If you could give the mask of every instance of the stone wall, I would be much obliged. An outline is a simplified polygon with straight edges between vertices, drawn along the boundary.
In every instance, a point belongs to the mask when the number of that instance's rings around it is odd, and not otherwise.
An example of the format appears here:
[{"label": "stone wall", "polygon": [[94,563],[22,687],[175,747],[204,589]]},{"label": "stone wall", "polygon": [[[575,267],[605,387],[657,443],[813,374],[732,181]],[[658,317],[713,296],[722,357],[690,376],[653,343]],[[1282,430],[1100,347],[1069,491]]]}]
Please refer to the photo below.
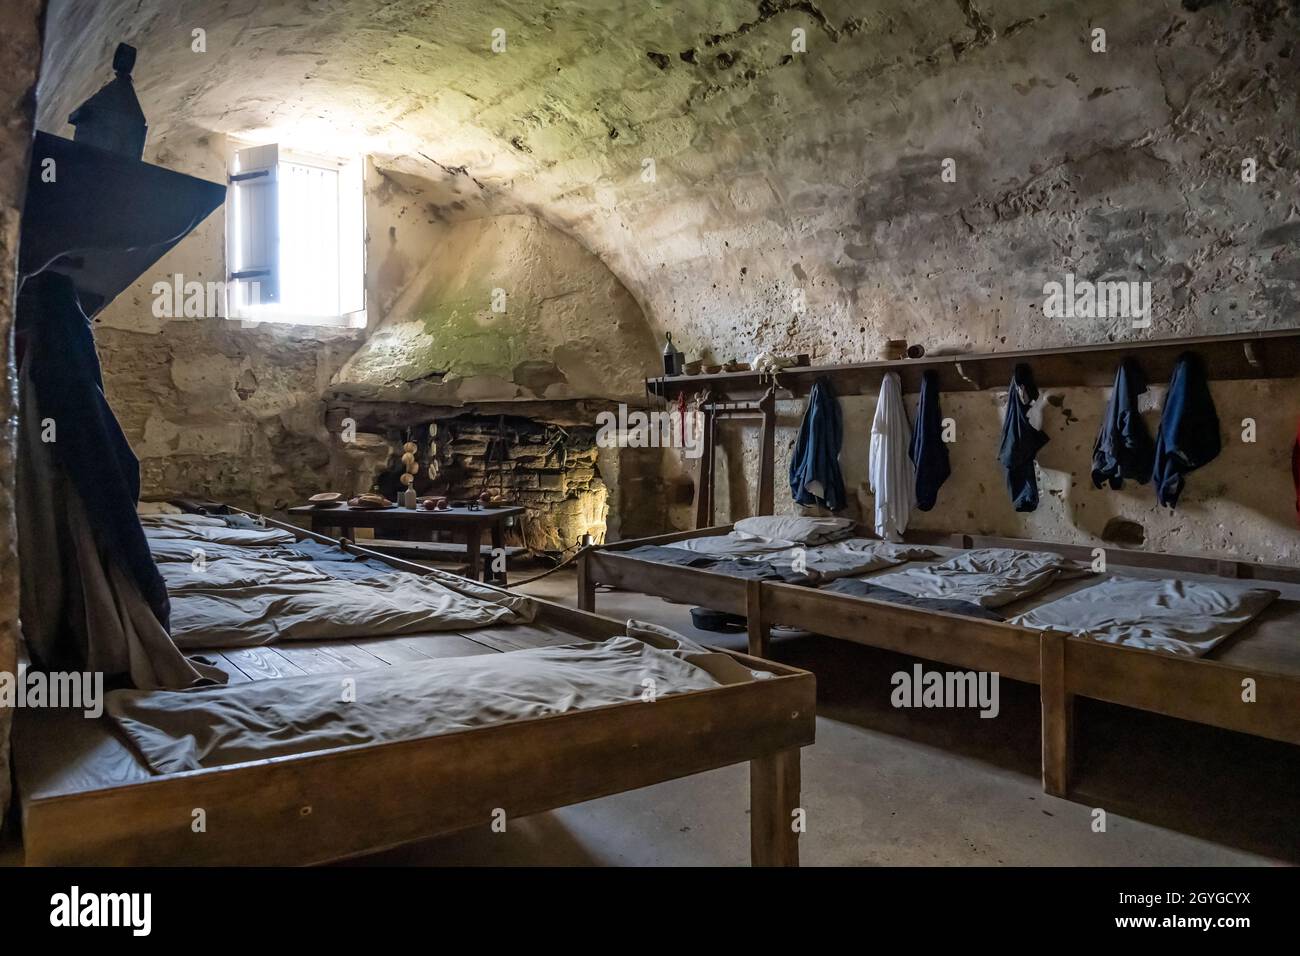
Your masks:
[{"label": "stone wall", "polygon": [[593,397],[644,400],[643,379],[657,370],[657,349],[639,304],[596,255],[542,220],[530,215],[494,215],[445,225],[422,252],[423,265],[361,347],[335,377],[334,397],[407,401],[444,406],[477,401],[560,401]]},{"label": "stone wall", "polygon": [[[596,469],[597,449],[594,429],[575,426],[558,427],[516,416],[496,418],[462,416],[440,421],[436,440],[440,473],[428,493],[444,494],[454,498],[476,497],[484,491],[502,495],[509,503],[523,506],[529,511],[507,535],[507,545],[521,545],[535,551],[559,552],[571,549],[579,537],[588,532],[603,542],[609,508],[609,490]],[[416,483],[417,491],[424,493],[423,482]]]},{"label": "stone wall", "polygon": [[[0,80],[0,114],[6,118],[0,129],[0,673],[17,674],[18,562],[14,513],[14,489],[16,380],[12,350],[12,334],[16,289],[19,224],[26,185],[37,73],[41,57],[41,19],[45,9],[43,0],[13,0],[0,7],[0,61],[6,65]],[[13,711],[0,707],[0,829],[4,826],[10,793],[9,735]]]},{"label": "stone wall", "polygon": [[[141,45],[140,90],[157,138],[178,143],[198,129],[227,134],[274,129],[353,140],[395,178],[409,176],[429,184],[419,214],[441,225],[517,213],[543,220],[600,258],[640,307],[655,342],[667,330],[690,355],[748,359],[756,351],[809,352],[818,363],[872,359],[887,338],[904,337],[930,349],[1002,350],[1295,326],[1300,303],[1297,7],[1291,0],[1082,0],[963,0],[855,2],[851,0],[684,0],[672,7],[604,0],[576,3],[431,7],[420,0],[365,0],[332,6],[328,16],[305,15],[296,0],[267,0],[252,7],[234,0],[58,0],[59,21],[91,40],[57,55],[70,93],[48,109],[57,118],[94,87],[115,41],[126,38]],[[1146,546],[1205,552],[1229,545],[1240,555],[1275,560],[1295,549],[1295,533],[1279,473],[1300,407],[1300,386],[1288,383],[1218,387],[1226,422],[1250,416],[1269,422],[1254,449],[1230,444],[1216,468],[1227,495],[1191,502],[1172,517],[1155,515],[1142,495],[1093,500],[1064,486],[1031,517],[979,506],[991,487],[985,435],[998,421],[996,393],[952,399],[962,418],[958,471],[933,520],[966,527],[974,518],[1004,533],[1093,541],[1095,512],[1112,510],[1147,527]],[[1049,319],[1042,314],[1043,284],[1066,275],[1151,281],[1154,319],[1144,330],[1122,321]],[[1045,413],[1058,438],[1043,463],[1072,483],[1085,475],[1089,415],[1105,394],[1065,395]],[[753,457],[746,434],[723,443],[733,475],[723,475],[734,517],[744,513]],[[1270,498],[1264,505],[1238,505],[1262,466]],[[848,426],[858,436],[868,427],[871,400],[850,403]],[[207,27],[210,53],[197,59],[186,42],[192,26]],[[507,31],[505,52],[489,47],[494,29]],[[865,445],[852,442],[846,464],[852,473]],[[404,287],[425,263],[411,253]],[[1258,168],[1254,183],[1241,180],[1245,159]],[[1078,444],[1084,460],[1055,457]]]}]

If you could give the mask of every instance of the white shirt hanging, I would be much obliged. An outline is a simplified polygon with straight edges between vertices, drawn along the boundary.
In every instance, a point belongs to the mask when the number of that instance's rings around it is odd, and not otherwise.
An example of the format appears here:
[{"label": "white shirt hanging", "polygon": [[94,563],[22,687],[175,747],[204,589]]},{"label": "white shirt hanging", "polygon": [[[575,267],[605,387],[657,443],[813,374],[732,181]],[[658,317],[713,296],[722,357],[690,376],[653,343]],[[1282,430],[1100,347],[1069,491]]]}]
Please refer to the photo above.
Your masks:
[{"label": "white shirt hanging", "polygon": [[874,497],[874,527],[876,534],[885,540],[898,541],[906,529],[915,500],[915,469],[909,457],[911,430],[903,403],[898,374],[891,372],[884,375],[872,425],[869,461],[869,481]]}]

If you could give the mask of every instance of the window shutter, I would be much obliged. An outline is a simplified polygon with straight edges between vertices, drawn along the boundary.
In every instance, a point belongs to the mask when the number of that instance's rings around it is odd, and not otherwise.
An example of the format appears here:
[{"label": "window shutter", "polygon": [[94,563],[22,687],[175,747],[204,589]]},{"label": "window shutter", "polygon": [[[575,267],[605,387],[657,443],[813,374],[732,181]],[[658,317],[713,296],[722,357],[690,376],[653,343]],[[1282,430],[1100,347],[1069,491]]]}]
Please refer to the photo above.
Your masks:
[{"label": "window shutter", "polygon": [[231,202],[227,223],[227,278],[228,314],[238,316],[260,305],[278,303],[280,299],[279,235],[277,181],[278,147],[273,144],[237,150],[229,179]]}]

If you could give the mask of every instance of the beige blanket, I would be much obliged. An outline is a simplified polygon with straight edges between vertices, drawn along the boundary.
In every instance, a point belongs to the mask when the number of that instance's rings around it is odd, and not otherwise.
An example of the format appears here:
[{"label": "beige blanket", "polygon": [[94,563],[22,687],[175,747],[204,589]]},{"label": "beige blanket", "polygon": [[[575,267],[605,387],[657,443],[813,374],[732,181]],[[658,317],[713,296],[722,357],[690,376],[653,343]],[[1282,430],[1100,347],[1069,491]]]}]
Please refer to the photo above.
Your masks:
[{"label": "beige blanket", "polygon": [[170,773],[354,745],[430,737],[495,724],[632,701],[654,706],[649,698],[716,687],[721,681],[698,664],[720,656],[737,669],[739,663],[680,639],[676,647],[656,647],[627,635],[603,641],[455,658],[341,674],[319,675],[244,683],[221,688],[178,692],[115,691],[107,695],[106,708],[155,773]]}]

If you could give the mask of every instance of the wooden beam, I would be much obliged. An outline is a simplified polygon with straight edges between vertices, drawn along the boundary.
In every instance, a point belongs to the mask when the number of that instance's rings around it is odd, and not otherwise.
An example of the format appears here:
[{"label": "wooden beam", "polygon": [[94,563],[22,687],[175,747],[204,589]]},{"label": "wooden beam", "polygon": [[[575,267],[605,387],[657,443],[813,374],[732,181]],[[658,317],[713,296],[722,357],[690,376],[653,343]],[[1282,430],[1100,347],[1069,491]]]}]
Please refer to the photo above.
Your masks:
[{"label": "wooden beam", "polygon": [[[815,683],[811,674],[800,674],[663,696],[651,704],[638,701],[515,721],[431,737],[260,760],[227,767],[156,776],[138,783],[40,797],[24,793],[23,823],[26,863],[35,865],[285,865],[325,862],[475,826],[488,827],[498,807],[512,819],[732,764],[778,755],[814,742]],[[774,766],[771,777],[783,787],[759,786],[759,812],[773,817],[791,797],[788,767]],[[789,859],[789,853],[765,829],[756,856]],[[193,809],[207,809],[207,831],[192,830]]]},{"label": "wooden beam", "polygon": [[761,581],[749,578],[745,583],[745,611],[748,641],[748,653],[754,657],[764,659],[770,655],[770,621],[763,611],[763,590]]},{"label": "wooden beam", "polygon": [[1042,784],[1045,792],[1053,796],[1066,797],[1069,789],[1073,750],[1074,714],[1074,695],[1068,692],[1066,676],[1066,637],[1059,633],[1043,632],[1040,639],[1041,661],[1040,691],[1042,738]]},{"label": "wooden beam", "polygon": [[799,864],[798,845],[799,831],[796,827],[796,812],[800,811],[801,770],[799,748],[794,748],[750,761],[751,810],[750,815],[751,841],[751,862],[753,866],[772,866],[793,867]]},{"label": "wooden beam", "polygon": [[705,528],[712,524],[713,507],[715,419],[711,410],[706,405],[702,412],[704,417],[703,432],[703,448],[696,485],[695,518],[695,528]]},{"label": "wooden beam", "polygon": [[[1150,382],[1168,381],[1178,356],[1185,351],[1197,352],[1204,360],[1211,380],[1245,380],[1292,377],[1300,373],[1300,328],[1167,339],[1154,339],[1018,351],[926,356],[922,358],[786,368],[777,373],[783,391],[796,396],[807,394],[817,377],[827,375],[838,394],[874,393],[886,371],[899,373],[905,393],[918,392],[924,371],[935,370],[945,393],[1005,387],[1017,362],[1031,363],[1039,388],[1080,387],[1107,387],[1112,384],[1118,364],[1125,356],[1139,360]],[[765,377],[755,371],[647,379],[650,392],[666,399],[681,393],[707,389],[716,396],[739,400],[761,396],[768,385]]]},{"label": "wooden beam", "polygon": [[590,563],[592,554],[591,550],[586,550],[578,556],[577,565],[577,605],[580,610],[587,612],[594,612],[596,605],[596,582],[592,576]]}]

